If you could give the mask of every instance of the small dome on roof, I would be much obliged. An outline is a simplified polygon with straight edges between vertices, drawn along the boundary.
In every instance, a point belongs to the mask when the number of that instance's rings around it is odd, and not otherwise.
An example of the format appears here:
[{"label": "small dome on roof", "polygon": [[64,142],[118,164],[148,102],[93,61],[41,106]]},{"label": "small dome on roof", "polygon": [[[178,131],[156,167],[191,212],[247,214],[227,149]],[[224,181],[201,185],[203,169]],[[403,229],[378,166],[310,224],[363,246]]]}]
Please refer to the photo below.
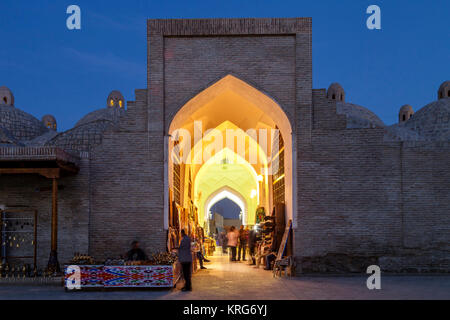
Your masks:
[{"label": "small dome on roof", "polygon": [[439,88],[438,93],[438,99],[449,98],[450,98],[450,81],[444,81]]},{"label": "small dome on roof", "polygon": [[124,98],[122,94],[117,90],[113,90],[108,96],[107,101],[107,107],[111,108],[113,107],[120,108],[124,108],[125,106]]},{"label": "small dome on roof", "polygon": [[5,87],[6,86],[1,86],[0,89],[0,105],[13,106],[14,106],[14,96],[9,88]]},{"label": "small dome on roof", "polygon": [[342,101],[340,102],[345,102],[345,92],[342,87],[339,83],[332,83],[329,87],[327,91],[327,98],[333,100]]},{"label": "small dome on roof", "polygon": [[49,129],[56,131],[57,129],[57,123],[55,117],[52,115],[44,115],[41,120],[45,127],[46,127]]},{"label": "small dome on roof", "polygon": [[414,113],[414,112],[413,108],[409,105],[406,104],[401,107],[399,111],[399,123],[404,122],[409,120]]}]

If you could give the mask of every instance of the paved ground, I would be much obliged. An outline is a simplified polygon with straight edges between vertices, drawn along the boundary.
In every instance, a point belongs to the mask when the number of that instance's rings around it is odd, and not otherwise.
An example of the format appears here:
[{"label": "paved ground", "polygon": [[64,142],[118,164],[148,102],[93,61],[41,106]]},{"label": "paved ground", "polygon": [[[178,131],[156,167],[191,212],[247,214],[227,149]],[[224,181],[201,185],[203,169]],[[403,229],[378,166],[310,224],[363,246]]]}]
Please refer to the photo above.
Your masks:
[{"label": "paved ground", "polygon": [[277,299],[283,300],[296,299],[450,299],[450,276],[382,276],[381,284],[382,290],[367,290],[365,276],[341,277],[300,277],[291,279],[281,278],[273,278],[271,272],[241,263],[229,263],[226,257],[212,257],[207,270],[200,270],[193,277],[193,291],[188,293],[182,292],[177,288],[172,290],[116,291],[64,292],[63,288],[53,285],[14,285],[0,284],[0,300],[13,299],[140,299]]}]

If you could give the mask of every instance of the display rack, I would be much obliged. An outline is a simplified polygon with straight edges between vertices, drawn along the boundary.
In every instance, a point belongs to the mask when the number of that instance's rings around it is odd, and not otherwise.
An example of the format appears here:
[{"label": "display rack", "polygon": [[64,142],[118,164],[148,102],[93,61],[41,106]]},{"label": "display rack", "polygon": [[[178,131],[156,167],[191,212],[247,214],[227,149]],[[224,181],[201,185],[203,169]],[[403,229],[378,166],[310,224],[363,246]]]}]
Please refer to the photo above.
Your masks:
[{"label": "display rack", "polygon": [[[9,259],[33,259],[33,267],[36,268],[37,246],[37,210],[28,208],[7,208],[4,210],[0,210],[0,263],[5,263]],[[29,248],[32,250],[32,254],[15,255],[8,252],[17,250],[20,248],[19,252],[28,252],[30,251],[23,248]]]}]

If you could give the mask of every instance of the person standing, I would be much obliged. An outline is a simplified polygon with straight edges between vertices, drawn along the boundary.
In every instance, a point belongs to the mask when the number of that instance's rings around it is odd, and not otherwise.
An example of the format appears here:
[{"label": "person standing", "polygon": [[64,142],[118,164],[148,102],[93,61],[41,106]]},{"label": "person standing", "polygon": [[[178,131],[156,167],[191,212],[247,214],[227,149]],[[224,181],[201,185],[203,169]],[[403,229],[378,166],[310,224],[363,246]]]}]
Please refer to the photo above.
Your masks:
[{"label": "person standing", "polygon": [[191,278],[192,258],[191,243],[191,239],[186,234],[184,228],[181,231],[182,238],[180,243],[178,259],[182,266],[182,270],[185,281],[185,285],[182,289],[182,291],[192,291]]},{"label": "person standing", "polygon": [[236,249],[238,241],[238,234],[234,226],[231,226],[230,230],[227,235],[227,247],[230,247],[231,253],[231,261],[236,261]]},{"label": "person standing", "polygon": [[257,239],[257,234],[255,230],[251,230],[249,233],[249,238],[248,243],[249,249],[249,253],[252,260],[252,265],[255,265],[256,263],[255,254],[255,250]]},{"label": "person standing", "polygon": [[243,225],[240,226],[239,235],[239,247],[237,261],[240,261],[241,259],[241,251],[242,253],[242,261],[246,261],[245,260],[248,238],[248,227],[245,227],[245,230]]},{"label": "person standing", "polygon": [[227,235],[225,231],[222,231],[220,236],[221,240],[221,242],[222,250],[223,254],[226,254],[227,250]]}]

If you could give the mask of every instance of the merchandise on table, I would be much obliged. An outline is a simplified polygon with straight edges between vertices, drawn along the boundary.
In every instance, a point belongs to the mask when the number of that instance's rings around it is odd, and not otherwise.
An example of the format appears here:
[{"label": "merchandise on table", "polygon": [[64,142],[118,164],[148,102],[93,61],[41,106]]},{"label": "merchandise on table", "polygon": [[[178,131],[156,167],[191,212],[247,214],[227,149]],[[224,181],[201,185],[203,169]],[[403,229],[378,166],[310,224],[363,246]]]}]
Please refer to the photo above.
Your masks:
[{"label": "merchandise on table", "polygon": [[80,282],[81,288],[97,288],[120,287],[173,287],[179,278],[179,271],[176,265],[177,255],[176,253],[163,252],[165,253],[155,253],[151,255],[151,260],[143,261],[126,261],[123,259],[113,259],[109,258],[103,263],[93,264],[85,263],[95,261],[92,257],[86,255],[78,254],[71,260],[70,265],[65,266],[65,286],[68,287],[70,282],[75,285],[76,272],[80,271]]},{"label": "merchandise on table", "polygon": [[[172,265],[151,265],[129,266],[116,266],[94,265],[81,265],[77,266],[80,271],[80,280],[81,288],[99,288],[151,287],[173,287],[174,283],[174,271],[175,267]],[[72,266],[65,266],[65,284],[68,288],[68,284],[72,279],[76,271]]]}]

